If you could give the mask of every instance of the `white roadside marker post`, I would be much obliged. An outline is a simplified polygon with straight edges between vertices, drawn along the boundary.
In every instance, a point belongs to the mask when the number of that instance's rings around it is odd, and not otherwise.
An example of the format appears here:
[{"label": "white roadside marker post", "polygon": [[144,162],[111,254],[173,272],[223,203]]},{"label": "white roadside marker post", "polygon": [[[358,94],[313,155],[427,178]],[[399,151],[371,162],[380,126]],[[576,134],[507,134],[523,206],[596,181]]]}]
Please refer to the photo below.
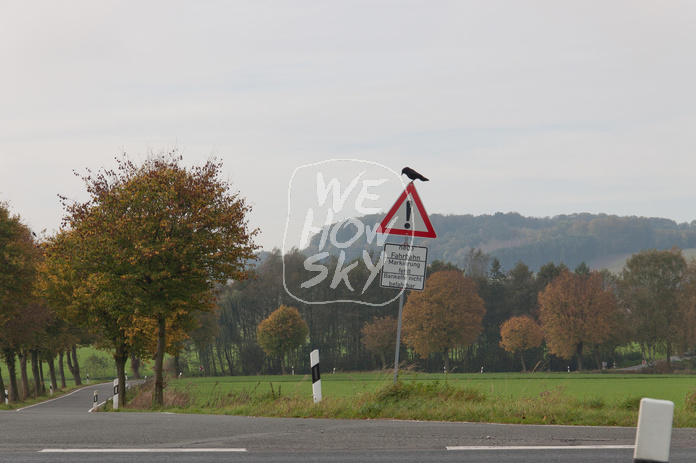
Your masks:
[{"label": "white roadside marker post", "polygon": [[98,403],[98,391],[96,390],[94,391],[93,404],[92,411],[95,412],[96,412]]},{"label": "white roadside marker post", "polygon": [[674,411],[674,403],[670,401],[642,398],[640,405],[634,455],[634,463],[669,463],[669,458],[673,417]]},{"label": "white roadside marker post", "polygon": [[315,350],[310,353],[310,358],[312,378],[313,395],[314,403],[321,402],[322,398],[321,385],[320,373],[319,362],[319,350]]},{"label": "white roadside marker post", "polygon": [[118,378],[116,378],[113,383],[114,392],[113,399],[113,409],[116,410],[118,409],[119,397],[119,382]]},{"label": "white roadside marker post", "polygon": [[7,406],[9,403],[9,396],[7,388],[4,392],[4,401]]}]

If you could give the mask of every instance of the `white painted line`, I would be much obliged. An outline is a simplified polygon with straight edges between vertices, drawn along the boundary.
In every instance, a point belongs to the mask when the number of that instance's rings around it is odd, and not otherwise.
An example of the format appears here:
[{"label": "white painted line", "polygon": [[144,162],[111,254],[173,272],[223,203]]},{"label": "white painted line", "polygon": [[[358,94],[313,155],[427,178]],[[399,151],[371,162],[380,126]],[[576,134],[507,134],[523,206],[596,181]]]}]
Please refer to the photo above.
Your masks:
[{"label": "white painted line", "polygon": [[163,448],[159,449],[155,448],[128,448],[124,449],[112,448],[77,448],[73,449],[44,449],[39,451],[39,453],[202,453],[225,452],[246,452],[246,448]]},{"label": "white painted line", "polygon": [[634,449],[635,445],[579,445],[575,446],[450,446],[446,447],[447,450],[460,451],[473,451],[496,450],[513,450],[517,451],[524,450],[600,450],[623,449]]}]

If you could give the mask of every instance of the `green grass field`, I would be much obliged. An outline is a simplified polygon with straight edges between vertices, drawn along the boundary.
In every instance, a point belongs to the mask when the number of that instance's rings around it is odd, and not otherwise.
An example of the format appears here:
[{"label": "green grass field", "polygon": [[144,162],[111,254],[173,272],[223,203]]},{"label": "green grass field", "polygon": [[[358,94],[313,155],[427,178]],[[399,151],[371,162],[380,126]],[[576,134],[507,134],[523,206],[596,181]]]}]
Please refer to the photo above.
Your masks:
[{"label": "green grass field", "polygon": [[[313,404],[311,380],[308,376],[278,376],[191,378],[170,381],[168,386],[169,402],[168,410],[187,413],[214,413],[261,416],[360,419],[392,419],[543,424],[635,426],[640,399],[646,397],[673,401],[675,405],[675,427],[696,427],[696,375],[657,375],[550,373],[538,374],[505,373],[485,374],[403,374],[395,387],[392,375],[375,373],[322,374],[323,402],[317,405]],[[134,400],[134,408],[149,408],[148,401]],[[692,398],[685,406],[686,397]]]},{"label": "green grass field", "polygon": [[[606,401],[622,400],[628,397],[647,397],[675,402],[679,408],[690,389],[696,387],[696,375],[660,375],[549,373],[534,374],[512,373],[492,373],[488,374],[410,374],[400,375],[400,379],[405,382],[414,381],[420,383],[446,382],[457,387],[473,388],[490,397],[500,397],[508,399],[532,398],[553,392],[581,399],[602,399]],[[272,389],[287,394],[311,394],[311,379],[308,375],[300,376],[273,376],[186,378],[168,382],[172,388],[194,388],[202,398],[214,393],[227,393],[253,390],[258,393],[268,393]],[[392,374],[372,373],[322,374],[322,389],[324,397],[348,397],[364,392],[373,392],[394,382]]]}]

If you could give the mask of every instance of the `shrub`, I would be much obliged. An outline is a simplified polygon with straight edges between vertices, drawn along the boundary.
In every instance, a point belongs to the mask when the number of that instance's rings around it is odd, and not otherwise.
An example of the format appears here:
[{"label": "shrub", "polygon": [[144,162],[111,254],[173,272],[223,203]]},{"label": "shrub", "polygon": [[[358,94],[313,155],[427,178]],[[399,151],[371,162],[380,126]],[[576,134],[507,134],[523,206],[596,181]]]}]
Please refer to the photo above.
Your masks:
[{"label": "shrub", "polygon": [[696,412],[696,387],[692,387],[685,397],[684,402],[684,410],[691,412]]}]

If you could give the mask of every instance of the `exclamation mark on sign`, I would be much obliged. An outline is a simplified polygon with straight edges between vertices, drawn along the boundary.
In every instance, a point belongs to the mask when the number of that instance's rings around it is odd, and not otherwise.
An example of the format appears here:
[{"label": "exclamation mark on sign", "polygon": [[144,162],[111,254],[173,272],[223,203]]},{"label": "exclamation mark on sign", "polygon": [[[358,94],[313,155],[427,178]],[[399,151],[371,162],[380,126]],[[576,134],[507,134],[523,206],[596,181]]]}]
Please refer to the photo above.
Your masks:
[{"label": "exclamation mark on sign", "polygon": [[410,201],[407,200],[406,203],[406,222],[404,226],[404,228],[409,229],[411,225],[410,224],[411,209],[411,205]]}]

